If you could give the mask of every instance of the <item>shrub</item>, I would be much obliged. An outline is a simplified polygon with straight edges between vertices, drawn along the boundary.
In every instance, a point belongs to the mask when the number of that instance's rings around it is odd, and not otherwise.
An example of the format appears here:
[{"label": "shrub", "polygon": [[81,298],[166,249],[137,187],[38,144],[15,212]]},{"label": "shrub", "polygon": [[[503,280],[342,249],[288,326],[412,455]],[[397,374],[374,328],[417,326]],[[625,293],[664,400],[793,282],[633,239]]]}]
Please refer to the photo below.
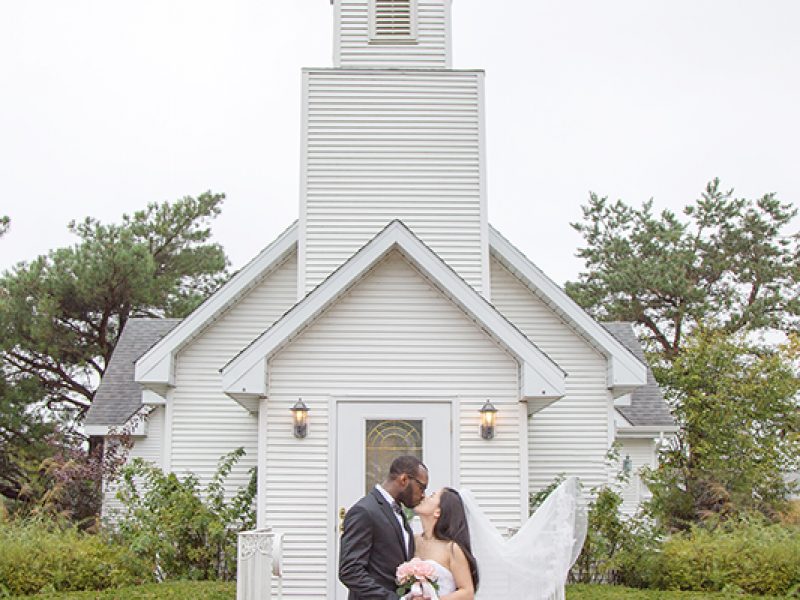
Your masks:
[{"label": "shrub", "polygon": [[123,470],[119,496],[124,508],[117,522],[118,534],[136,553],[151,563],[159,579],[213,579],[230,580],[236,575],[237,532],[253,527],[255,519],[253,504],[256,489],[255,470],[251,471],[250,482],[229,499],[225,496],[224,482],[235,464],[245,453],[240,447],[220,459],[217,470],[205,490],[201,490],[196,476],[189,475],[181,479],[137,458]]},{"label": "shrub", "polygon": [[106,536],[88,534],[81,532],[72,526],[58,526],[53,522],[40,519],[0,522],[0,597],[13,595],[102,589],[142,583],[152,579],[149,566],[126,547],[112,543]]},{"label": "shrub", "polygon": [[755,594],[784,594],[800,590],[800,528],[766,523],[756,520],[736,522],[726,522],[711,529],[696,527],[688,532],[674,535],[664,543],[662,550],[655,561],[651,584],[662,589],[740,592]]}]

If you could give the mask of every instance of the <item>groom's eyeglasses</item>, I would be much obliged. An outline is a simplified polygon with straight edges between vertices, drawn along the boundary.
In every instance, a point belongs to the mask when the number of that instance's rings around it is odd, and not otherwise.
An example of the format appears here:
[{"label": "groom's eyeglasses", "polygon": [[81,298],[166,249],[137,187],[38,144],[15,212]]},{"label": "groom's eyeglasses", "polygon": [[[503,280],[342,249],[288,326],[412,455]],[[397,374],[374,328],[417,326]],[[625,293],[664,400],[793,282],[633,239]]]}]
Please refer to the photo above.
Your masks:
[{"label": "groom's eyeglasses", "polygon": [[409,476],[409,478],[416,482],[419,486],[422,493],[424,494],[427,488],[427,485],[422,483],[418,478],[411,476]]}]

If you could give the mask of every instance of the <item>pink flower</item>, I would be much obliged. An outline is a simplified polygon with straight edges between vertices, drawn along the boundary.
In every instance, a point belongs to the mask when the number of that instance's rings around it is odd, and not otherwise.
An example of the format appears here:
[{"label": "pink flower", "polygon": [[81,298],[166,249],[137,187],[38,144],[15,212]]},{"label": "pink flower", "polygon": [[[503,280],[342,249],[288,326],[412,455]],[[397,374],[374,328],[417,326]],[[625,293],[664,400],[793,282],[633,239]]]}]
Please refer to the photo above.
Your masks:
[{"label": "pink flower", "polygon": [[425,582],[430,583],[435,589],[439,589],[436,583],[436,568],[431,564],[418,558],[413,559],[398,566],[396,572],[396,581],[400,588],[398,588],[398,595],[403,595],[399,592],[403,589],[407,591],[415,582]]}]

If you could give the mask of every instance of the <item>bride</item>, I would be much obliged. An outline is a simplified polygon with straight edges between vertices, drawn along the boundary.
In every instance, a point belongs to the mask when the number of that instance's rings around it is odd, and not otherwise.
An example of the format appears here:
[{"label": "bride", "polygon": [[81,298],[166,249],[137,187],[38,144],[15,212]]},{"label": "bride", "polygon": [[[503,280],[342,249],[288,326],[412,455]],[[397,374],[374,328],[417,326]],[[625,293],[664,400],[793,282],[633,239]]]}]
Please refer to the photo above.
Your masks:
[{"label": "bride", "polygon": [[[559,600],[564,598],[564,586],[569,570],[580,552],[586,534],[586,518],[579,504],[580,491],[576,478],[567,479],[552,493],[516,534],[509,539],[504,539],[482,511],[468,489],[461,493],[451,488],[445,488],[424,499],[415,509],[422,525],[423,532],[415,537],[417,557],[430,563],[437,572],[438,594],[426,585],[425,596],[406,595],[407,600],[428,597],[444,600]],[[480,568],[480,591],[478,564]]]}]

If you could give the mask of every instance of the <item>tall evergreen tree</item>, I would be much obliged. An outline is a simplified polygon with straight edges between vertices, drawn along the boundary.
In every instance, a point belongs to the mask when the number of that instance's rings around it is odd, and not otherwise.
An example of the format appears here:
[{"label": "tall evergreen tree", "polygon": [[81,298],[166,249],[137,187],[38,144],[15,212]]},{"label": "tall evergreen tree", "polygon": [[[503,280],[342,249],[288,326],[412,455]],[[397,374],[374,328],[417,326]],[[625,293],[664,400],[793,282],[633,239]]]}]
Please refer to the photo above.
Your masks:
[{"label": "tall evergreen tree", "polygon": [[800,248],[798,234],[788,230],[798,210],[769,193],[756,200],[735,197],[733,189],[724,191],[716,178],[708,184],[700,199],[683,210],[683,220],[669,210],[654,215],[652,199],[637,209],[619,201],[611,202],[592,193],[588,205],[583,207],[584,221],[572,225],[584,238],[585,246],[579,249],[578,256],[584,259],[586,269],[576,281],[566,284],[567,292],[583,307],[599,319],[632,321],[644,327],[653,348],[670,361],[679,355],[685,335],[701,322],[729,333],[770,329],[789,331],[797,326],[800,313]]},{"label": "tall evergreen tree", "polygon": [[207,192],[196,198],[186,197],[172,203],[149,204],[146,209],[123,217],[121,223],[106,225],[91,217],[68,226],[80,239],[74,246],[55,250],[28,263],[22,263],[0,278],[0,345],[6,378],[12,382],[24,377],[34,378],[40,386],[48,406],[80,418],[91,403],[96,387],[105,370],[121,331],[128,319],[139,316],[185,316],[226,277],[227,259],[222,248],[211,241],[210,221],[219,214],[224,195]]}]

